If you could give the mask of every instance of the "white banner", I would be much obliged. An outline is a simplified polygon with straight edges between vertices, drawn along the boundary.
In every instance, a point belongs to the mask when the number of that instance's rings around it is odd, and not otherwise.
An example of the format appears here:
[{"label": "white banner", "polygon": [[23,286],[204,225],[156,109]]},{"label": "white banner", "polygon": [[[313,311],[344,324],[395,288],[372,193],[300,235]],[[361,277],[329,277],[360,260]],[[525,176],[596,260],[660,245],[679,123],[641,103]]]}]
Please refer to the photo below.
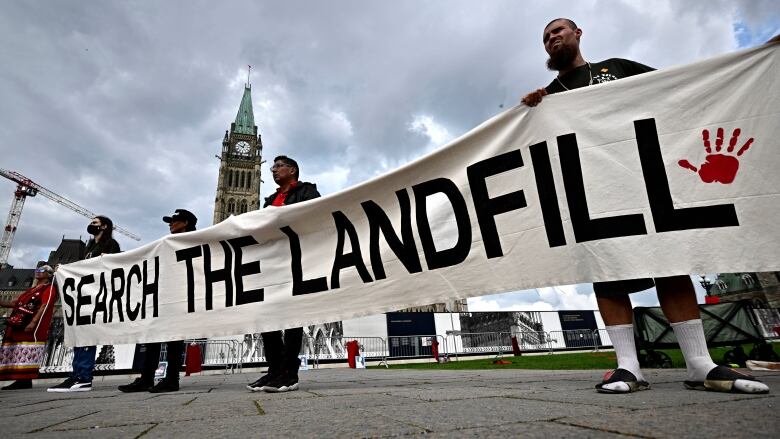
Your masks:
[{"label": "white banner", "polygon": [[455,299],[535,287],[676,274],[780,270],[780,234],[776,225],[780,210],[780,112],[780,45],[776,44],[547,97],[536,109],[520,105],[491,119],[442,149],[388,174],[341,192],[299,204],[246,213],[200,231],[168,236],[137,249],[61,266],[57,273],[68,345],[83,345],[149,342],[258,332],[340,320]]}]

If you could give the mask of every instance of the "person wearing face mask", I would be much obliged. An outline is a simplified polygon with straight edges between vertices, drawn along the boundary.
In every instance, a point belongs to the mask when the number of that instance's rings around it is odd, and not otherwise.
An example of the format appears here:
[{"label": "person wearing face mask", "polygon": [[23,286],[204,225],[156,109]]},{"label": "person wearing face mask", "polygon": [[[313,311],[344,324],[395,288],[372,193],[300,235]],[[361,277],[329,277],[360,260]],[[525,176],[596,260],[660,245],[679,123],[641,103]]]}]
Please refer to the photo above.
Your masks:
[{"label": "person wearing face mask", "polygon": [[35,269],[35,278],[36,284],[28,289],[13,301],[0,301],[0,306],[13,309],[8,319],[0,348],[0,381],[15,380],[14,382],[2,388],[2,390],[11,390],[28,389],[32,387],[32,380],[38,378],[39,367],[45,353],[46,340],[57,298],[57,291],[52,282],[54,270],[49,265],[44,265]]},{"label": "person wearing face mask", "polygon": [[[74,354],[72,364],[73,370],[70,376],[63,382],[46,390],[49,392],[61,393],[90,391],[92,387],[92,382],[96,356],[96,346],[74,347]],[[88,233],[93,237],[87,242],[85,258],[99,257],[105,254],[120,253],[119,243],[112,238],[113,224],[111,219],[105,216],[96,216],[91,221],[87,228]]]}]

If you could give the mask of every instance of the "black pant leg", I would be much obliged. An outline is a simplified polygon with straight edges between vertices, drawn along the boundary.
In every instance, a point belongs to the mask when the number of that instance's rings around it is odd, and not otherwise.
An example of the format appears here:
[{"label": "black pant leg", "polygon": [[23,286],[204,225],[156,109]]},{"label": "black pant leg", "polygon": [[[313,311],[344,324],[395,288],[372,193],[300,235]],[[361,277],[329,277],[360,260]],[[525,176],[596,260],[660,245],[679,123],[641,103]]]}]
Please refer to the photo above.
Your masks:
[{"label": "black pant leg", "polygon": [[146,347],[144,363],[141,373],[141,379],[147,383],[153,383],[156,370],[159,364],[159,360],[161,348],[161,343],[146,343],[145,346]]},{"label": "black pant leg", "polygon": [[281,331],[274,331],[270,332],[262,333],[263,345],[265,355],[268,366],[268,373],[273,376],[277,376],[282,373],[283,365],[283,344]]},{"label": "black pant leg", "polygon": [[297,328],[290,328],[284,331],[284,372],[291,376],[297,376],[300,363],[299,357],[302,345],[303,330],[302,326]]},{"label": "black pant leg", "polygon": [[167,345],[167,356],[168,366],[166,372],[166,379],[178,381],[179,379],[179,374],[182,364],[182,358],[184,346],[184,341],[170,341],[166,343]]}]

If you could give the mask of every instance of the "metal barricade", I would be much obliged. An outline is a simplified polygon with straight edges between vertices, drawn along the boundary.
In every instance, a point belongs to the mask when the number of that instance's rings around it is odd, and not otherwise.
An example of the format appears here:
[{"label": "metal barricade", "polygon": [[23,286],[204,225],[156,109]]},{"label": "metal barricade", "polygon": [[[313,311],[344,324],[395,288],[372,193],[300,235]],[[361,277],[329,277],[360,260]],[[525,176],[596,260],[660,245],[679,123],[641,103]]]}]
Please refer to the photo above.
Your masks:
[{"label": "metal barricade", "polygon": [[516,338],[520,351],[548,351],[548,353],[552,353],[552,349],[550,345],[550,337],[548,333],[543,331],[522,331],[513,333]]},{"label": "metal barricade", "polygon": [[[193,343],[201,346],[201,366],[225,366],[225,373],[240,373],[243,365],[242,352],[242,347],[238,341],[229,339],[221,340],[206,340],[199,339],[195,340],[184,340],[185,346],[185,363],[186,361],[186,346]],[[164,361],[167,357],[167,353],[165,349],[161,349],[160,361]]]},{"label": "metal barricade", "polygon": [[303,350],[302,354],[309,356],[313,363],[314,367],[319,367],[319,360],[325,360],[346,359],[346,343],[348,340],[341,336],[322,336],[312,337],[304,336],[303,346]]},{"label": "metal barricade", "polygon": [[480,353],[502,355],[506,352],[512,352],[511,337],[509,333],[503,332],[487,332],[483,333],[460,333],[456,335],[451,335],[451,337],[458,337],[461,346],[457,353],[473,354]]},{"label": "metal barricade", "polygon": [[439,356],[448,356],[448,351],[447,344],[444,336],[440,335],[411,335],[409,336],[390,336],[387,340],[388,358],[398,358],[433,357],[433,347],[434,341],[438,344]]},{"label": "metal barricade", "polygon": [[[374,360],[386,366],[388,358],[432,358],[434,339],[437,343],[440,357],[455,356],[456,360],[459,354],[483,354],[500,356],[512,352],[512,337],[515,337],[520,351],[539,351],[574,350],[610,348],[611,344],[607,331],[603,328],[594,330],[587,329],[579,330],[502,332],[462,333],[458,331],[448,331],[448,335],[420,335],[381,337],[318,336],[314,337],[304,335],[301,354],[307,356],[314,367],[319,367],[320,360],[347,360],[346,342],[353,340],[358,342],[361,352],[367,360]],[[260,334],[245,335],[244,341],[228,339],[204,340],[185,340],[186,343],[200,344],[202,366],[225,366],[225,373],[241,371],[244,363],[261,363],[266,361]],[[52,323],[40,371],[44,373],[69,372],[72,368],[73,349],[63,345],[63,329],[61,317],[55,317]],[[101,350],[99,356],[111,357],[110,363],[96,365],[96,370],[113,367],[113,356],[109,346]],[[164,347],[161,351],[161,360],[165,361],[167,353]],[[0,317],[0,334],[4,327]]]},{"label": "metal barricade", "polygon": [[241,363],[259,363],[266,362],[264,346],[262,342],[262,337],[260,333],[255,333],[251,334],[245,334],[243,341],[239,342],[239,354]]},{"label": "metal barricade", "polygon": [[320,360],[347,360],[347,353],[346,344],[350,341],[357,341],[362,355],[368,360],[380,360],[380,365],[384,364],[387,367],[388,350],[386,340],[380,337],[360,337],[339,336],[335,337],[316,337],[318,338],[305,337],[304,342],[304,353],[307,354],[312,361],[313,367],[318,368]]},{"label": "metal barricade", "polygon": [[40,373],[49,373],[68,372],[72,371],[73,347],[64,347],[64,329],[62,317],[54,317],[51,322],[45,350],[41,363]]},{"label": "metal barricade", "polygon": [[594,349],[599,344],[597,340],[597,332],[594,337],[594,333],[593,330],[588,329],[574,330],[550,331],[549,334],[549,342],[552,350],[578,349],[589,348]]}]

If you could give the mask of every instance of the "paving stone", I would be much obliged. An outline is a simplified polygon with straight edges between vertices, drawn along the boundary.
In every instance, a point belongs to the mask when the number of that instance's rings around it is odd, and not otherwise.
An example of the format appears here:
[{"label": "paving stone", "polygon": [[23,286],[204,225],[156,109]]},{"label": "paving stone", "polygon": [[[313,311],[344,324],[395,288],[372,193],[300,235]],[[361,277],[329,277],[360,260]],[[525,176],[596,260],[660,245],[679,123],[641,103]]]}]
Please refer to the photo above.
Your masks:
[{"label": "paving stone", "polygon": [[[654,384],[650,390],[642,391],[629,394],[604,394],[596,392],[595,389],[561,392],[550,390],[527,395],[521,395],[517,397],[541,401],[586,404],[604,407],[636,409],[643,409],[676,406],[684,406],[700,404],[706,404],[729,401],[734,399],[734,395],[714,392],[699,392],[687,390],[678,383],[670,384]],[[747,398],[760,397],[754,395]]]},{"label": "paving stone", "polygon": [[514,423],[488,427],[481,427],[430,433],[425,434],[424,438],[502,438],[521,437],[525,439],[548,439],[552,438],[561,439],[589,439],[593,438],[604,439],[613,439],[626,438],[626,436],[619,434],[564,425],[553,422],[541,421],[535,422]]},{"label": "paving stone", "polygon": [[79,405],[69,405],[43,412],[35,413],[22,416],[0,417],[0,427],[3,437],[11,437],[12,434],[19,433],[34,433],[45,430],[54,426],[63,424],[75,419],[86,417],[94,413],[93,409]]},{"label": "paving stone", "polygon": [[354,410],[331,410],[322,412],[288,412],[283,415],[261,415],[231,419],[213,418],[206,420],[161,423],[144,435],[144,439],[158,438],[185,437],[252,437],[296,438],[305,437],[376,437],[406,435],[425,432],[424,429],[382,416],[363,416]]},{"label": "paving stone", "polygon": [[37,439],[44,439],[48,438],[55,439],[79,439],[90,436],[117,439],[134,439],[139,437],[140,435],[154,426],[154,424],[140,424],[138,425],[128,425],[117,427],[109,427],[73,430],[57,430],[55,429],[36,433],[33,437]]},{"label": "paving stone", "polygon": [[559,404],[499,397],[429,402],[422,402],[393,407],[391,412],[375,408],[366,408],[365,410],[379,415],[383,415],[409,424],[422,426],[434,432],[465,428],[484,427],[526,421],[551,420],[561,417],[580,415],[585,416],[589,415],[594,416],[605,409],[579,404]]},{"label": "paving stone", "polygon": [[[777,413],[780,408],[780,399],[774,396],[750,397],[723,402],[692,405],[681,407],[667,407],[632,411],[628,416],[613,412],[605,412],[597,416],[588,417],[578,416],[561,419],[557,422],[575,426],[581,426],[649,437],[715,437],[776,438],[780,429]],[[710,392],[696,392],[704,394]]]},{"label": "paving stone", "polygon": [[272,394],[261,400],[257,400],[257,403],[261,405],[267,414],[275,413],[296,412],[318,412],[322,411],[326,412],[331,409],[348,409],[350,408],[361,409],[369,407],[391,407],[404,404],[408,404],[408,400],[390,395],[381,394],[359,395],[330,396],[302,399],[287,399],[283,397],[287,394]]},{"label": "paving stone", "polygon": [[[301,374],[301,391],[278,394],[246,391],[245,386],[260,374],[196,375],[182,379],[181,391],[163,394],[137,393],[123,394],[116,387],[133,381],[133,376],[108,376],[97,379],[91,392],[53,395],[44,391],[51,383],[38,383],[32,390],[0,392],[0,431],[3,437],[119,437],[186,437],[190,439],[229,436],[266,437],[385,437],[397,435],[416,435],[458,437],[615,437],[620,434],[638,437],[771,437],[778,429],[777,412],[779,399],[774,392],[768,395],[745,395],[688,391],[681,386],[686,370],[649,370],[645,372],[654,389],[627,395],[602,395],[593,390],[603,371],[540,371],[506,370],[457,371],[427,370],[352,370],[344,369],[317,369]],[[780,372],[755,373],[776,392],[780,391]]]},{"label": "paving stone", "polygon": [[256,407],[251,399],[237,398],[230,403],[208,404],[206,399],[199,401],[191,395],[170,393],[155,396],[144,400],[130,401],[118,401],[100,412],[64,423],[60,428],[71,429],[81,429],[99,426],[104,427],[132,424],[194,420],[206,417],[223,418],[252,415],[256,414]]}]

